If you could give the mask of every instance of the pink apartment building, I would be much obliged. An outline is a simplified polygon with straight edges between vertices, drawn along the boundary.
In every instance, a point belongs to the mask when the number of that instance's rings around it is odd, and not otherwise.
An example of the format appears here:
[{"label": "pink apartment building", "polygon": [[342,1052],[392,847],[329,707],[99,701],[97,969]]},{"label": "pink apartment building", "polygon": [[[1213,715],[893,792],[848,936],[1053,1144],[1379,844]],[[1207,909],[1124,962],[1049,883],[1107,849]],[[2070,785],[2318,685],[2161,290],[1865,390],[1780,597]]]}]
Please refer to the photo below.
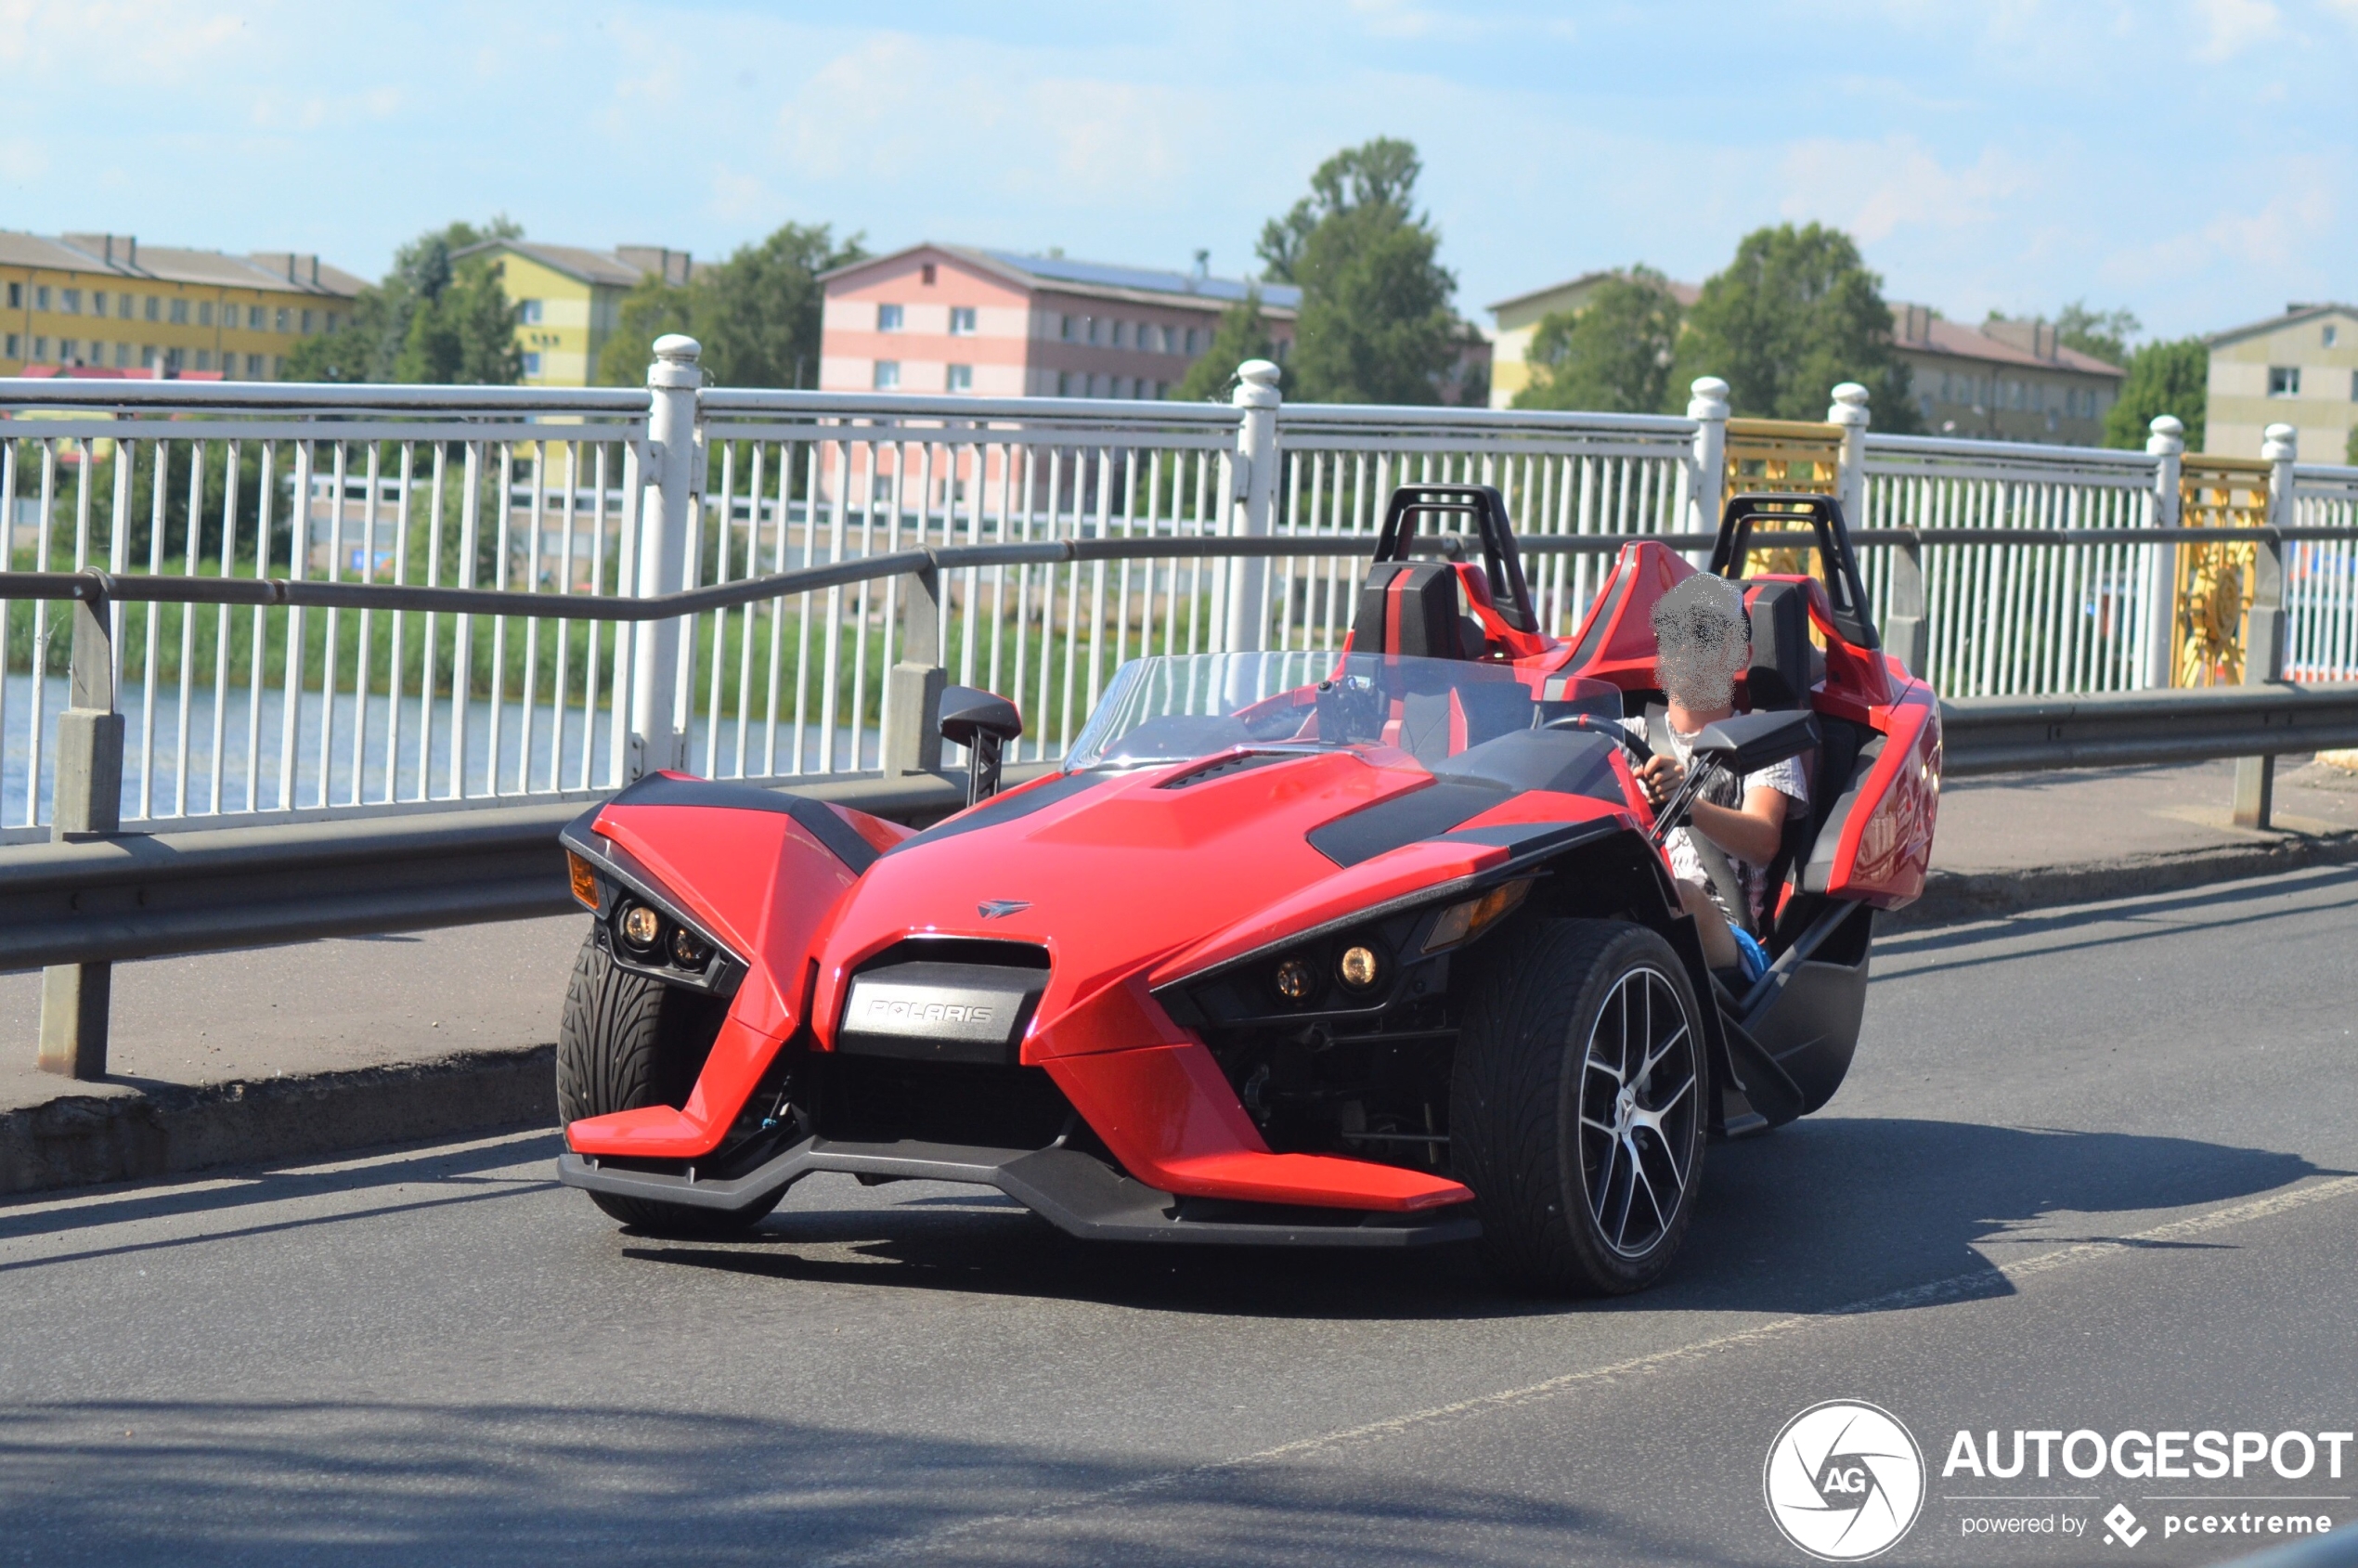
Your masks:
[{"label": "pink apartment building", "polygon": [[925,243],[825,273],[820,387],[823,390],[1149,399],[1162,397],[1210,346],[1221,312],[1256,288],[1281,357],[1291,343],[1301,293],[1292,287],[954,246]]}]

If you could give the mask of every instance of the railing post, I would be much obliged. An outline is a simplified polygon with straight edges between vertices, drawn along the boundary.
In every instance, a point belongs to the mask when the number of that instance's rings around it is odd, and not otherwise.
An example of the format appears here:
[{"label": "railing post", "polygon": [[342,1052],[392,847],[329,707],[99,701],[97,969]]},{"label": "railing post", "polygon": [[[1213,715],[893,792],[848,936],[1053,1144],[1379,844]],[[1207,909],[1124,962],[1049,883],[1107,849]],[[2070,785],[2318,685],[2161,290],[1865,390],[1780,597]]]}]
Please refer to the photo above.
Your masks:
[{"label": "railing post", "polygon": [[[1691,381],[1687,417],[1697,421],[1690,460],[1691,532],[1715,536],[1719,526],[1724,492],[1729,382],[1707,375]],[[1708,562],[1706,549],[1695,562],[1700,567]]]},{"label": "railing post", "polygon": [[[1280,405],[1279,367],[1269,360],[1246,360],[1238,369],[1239,382],[1231,399],[1239,413],[1231,492],[1238,503],[1231,512],[1231,536],[1259,538],[1272,533],[1279,461],[1276,435],[1276,412]],[[1265,641],[1265,595],[1269,564],[1265,558],[1232,558],[1225,572],[1225,652],[1256,652]]]},{"label": "railing post", "polygon": [[942,742],[939,731],[940,706],[947,677],[939,659],[939,573],[930,566],[903,578],[900,657],[887,672],[881,723],[881,770],[887,777],[939,771],[941,764]]},{"label": "railing post", "polygon": [[[124,720],[114,709],[113,644],[108,603],[95,600],[72,602],[69,707],[58,715],[52,810],[52,840],[114,834],[120,825]],[[107,1069],[110,963],[52,965],[44,969],[38,1067],[84,1081],[104,1078]]]},{"label": "railing post", "polygon": [[[2286,659],[2287,617],[2283,599],[2285,575],[2284,542],[2280,534],[2255,542],[2250,602],[2247,612],[2243,684],[2251,685],[2281,681]],[[2293,524],[2297,428],[2287,423],[2270,424],[2263,433],[2262,458],[2271,463],[2268,526],[2278,531]],[[2238,758],[2233,819],[2238,826],[2264,829],[2272,826],[2274,755]]]},{"label": "railing post", "polygon": [[1853,530],[1870,527],[1866,513],[1867,483],[1865,441],[1871,420],[1869,389],[1859,382],[1844,382],[1833,387],[1827,420],[1841,428],[1842,441],[1838,460],[1836,493],[1846,523]]},{"label": "railing post", "polygon": [[[2151,547],[2144,594],[2147,616],[2144,685],[2149,689],[2166,689],[2173,684],[2175,667],[2175,607],[2178,551],[2174,545],[2157,544]],[[2174,416],[2161,415],[2150,421],[2146,452],[2157,460],[2153,512],[2155,527],[2171,529],[2181,526],[2183,460],[2185,449],[2183,422]]]},{"label": "railing post", "polygon": [[[644,598],[678,591],[685,583],[685,550],[703,484],[700,446],[696,440],[700,343],[685,335],[670,334],[656,339],[646,380],[651,394],[649,456],[641,507],[635,596]],[[632,719],[623,782],[683,765],[686,752],[686,716],[679,702],[679,657],[683,620],[637,626],[633,638]]]}]

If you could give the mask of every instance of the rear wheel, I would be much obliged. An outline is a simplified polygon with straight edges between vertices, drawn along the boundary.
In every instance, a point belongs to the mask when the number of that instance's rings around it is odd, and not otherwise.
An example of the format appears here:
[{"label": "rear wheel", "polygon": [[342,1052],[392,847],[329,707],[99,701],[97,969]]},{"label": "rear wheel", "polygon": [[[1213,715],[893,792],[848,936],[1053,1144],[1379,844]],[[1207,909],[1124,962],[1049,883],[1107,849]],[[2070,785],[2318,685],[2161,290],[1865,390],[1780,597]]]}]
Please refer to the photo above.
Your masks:
[{"label": "rear wheel", "polygon": [[[561,1119],[567,1125],[578,1119],[662,1104],[680,1105],[693,1087],[725,1008],[714,1000],[624,969],[598,944],[594,933],[580,949],[563,1010],[556,1058],[556,1088]],[[660,1234],[710,1236],[750,1228],[775,1208],[778,1195],[745,1210],[732,1212],[592,1192],[591,1199],[603,1212],[623,1224]]]},{"label": "rear wheel", "polygon": [[1633,923],[1553,919],[1528,924],[1483,956],[1472,983],[1453,1070],[1451,1122],[1453,1163],[1476,1195],[1483,1255],[1496,1273],[1525,1288],[1559,1294],[1613,1294],[1643,1289],[1668,1268],[1691,1218],[1703,1159],[1704,1089],[1699,1012],[1682,965],[1661,936]]}]

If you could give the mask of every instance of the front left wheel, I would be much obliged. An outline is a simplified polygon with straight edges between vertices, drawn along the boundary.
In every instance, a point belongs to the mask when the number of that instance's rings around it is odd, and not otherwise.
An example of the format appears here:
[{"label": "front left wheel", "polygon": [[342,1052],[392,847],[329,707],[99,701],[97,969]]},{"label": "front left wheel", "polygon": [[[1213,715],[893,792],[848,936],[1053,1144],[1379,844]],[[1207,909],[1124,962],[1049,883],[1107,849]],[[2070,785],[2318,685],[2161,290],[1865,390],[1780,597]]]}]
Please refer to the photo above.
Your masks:
[{"label": "front left wheel", "polygon": [[1702,1172],[1706,1084],[1699,1011],[1683,965],[1661,935],[1635,924],[1593,919],[1531,922],[1479,956],[1453,1069],[1451,1123],[1453,1165],[1475,1194],[1483,1255],[1496,1273],[1524,1288],[1554,1294],[1618,1294],[1643,1289],[1668,1269],[1691,1221]]},{"label": "front left wheel", "polygon": [[[556,1090],[561,1119],[567,1126],[576,1120],[660,1104],[680,1105],[693,1086],[726,1007],[714,1000],[621,968],[591,934],[579,952],[562,1013],[556,1058]],[[783,1194],[741,1211],[719,1211],[594,1192],[590,1195],[599,1208],[620,1223],[661,1235],[715,1236],[748,1229],[768,1215]]]}]

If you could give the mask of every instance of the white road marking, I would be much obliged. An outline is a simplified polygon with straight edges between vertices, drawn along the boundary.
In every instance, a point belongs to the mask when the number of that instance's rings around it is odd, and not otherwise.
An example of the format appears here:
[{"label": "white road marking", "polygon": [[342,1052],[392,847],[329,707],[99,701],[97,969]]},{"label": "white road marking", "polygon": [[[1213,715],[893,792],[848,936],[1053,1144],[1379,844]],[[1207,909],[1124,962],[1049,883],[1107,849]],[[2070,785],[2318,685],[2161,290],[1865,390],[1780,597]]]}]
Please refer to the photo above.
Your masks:
[{"label": "white road marking", "polygon": [[1304,1438],[1238,1456],[1158,1473],[1075,1498],[948,1524],[916,1536],[894,1538],[823,1560],[818,1568],[843,1568],[900,1557],[978,1532],[1069,1513],[1168,1488],[1195,1479],[1382,1441],[1423,1427],[1470,1419],[1549,1398],[1576,1388],[1654,1372],[1773,1341],[1835,1319],[1926,1305],[1986,1294],[1998,1281],[2015,1282],[2120,1252],[2198,1236],[2358,1193],[2358,1176],[2343,1176],[2286,1189],[2248,1201],[2206,1212],[2129,1235],[2075,1243],[2015,1262],[1904,1289],[1816,1312],[1798,1314],[1684,1345],[1501,1391]]}]

